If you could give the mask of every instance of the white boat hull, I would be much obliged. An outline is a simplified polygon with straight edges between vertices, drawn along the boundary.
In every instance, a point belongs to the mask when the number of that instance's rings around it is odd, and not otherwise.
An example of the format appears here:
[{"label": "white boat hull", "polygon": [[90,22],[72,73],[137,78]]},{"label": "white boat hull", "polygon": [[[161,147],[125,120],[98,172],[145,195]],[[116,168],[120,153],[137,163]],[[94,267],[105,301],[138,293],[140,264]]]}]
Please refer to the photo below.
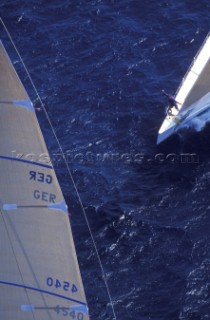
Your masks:
[{"label": "white boat hull", "polygon": [[159,144],[168,138],[193,119],[198,116],[202,113],[207,111],[210,107],[210,40],[210,35],[209,33],[205,40],[198,53],[194,59],[181,84],[177,91],[174,99],[178,102],[179,110],[178,110],[173,107],[172,112],[173,116],[167,115],[160,128],[158,134],[157,140],[157,144]]}]

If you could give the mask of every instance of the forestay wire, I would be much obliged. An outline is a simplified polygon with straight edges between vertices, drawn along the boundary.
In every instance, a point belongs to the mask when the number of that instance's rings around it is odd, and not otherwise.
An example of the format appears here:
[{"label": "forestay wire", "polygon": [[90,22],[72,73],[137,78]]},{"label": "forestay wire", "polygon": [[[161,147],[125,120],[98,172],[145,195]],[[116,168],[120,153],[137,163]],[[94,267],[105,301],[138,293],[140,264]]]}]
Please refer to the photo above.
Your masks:
[{"label": "forestay wire", "polygon": [[67,160],[62,147],[56,133],[54,128],[47,111],[37,90],[35,85],[25,64],[15,44],[11,35],[1,17],[0,16],[0,20],[13,46],[24,68],[27,75],[36,94],[44,111],[46,117],[52,131],[60,150],[62,156],[66,167],[70,178],[72,182],[78,198],[87,226],[93,243],[94,247],[98,260],[102,274],[102,277],[104,281],[109,299],[114,317],[115,320],[117,320],[115,312],[114,306],[109,287],[105,271],[99,254],[93,234],[90,225],[86,212],[79,193],[77,188]]}]

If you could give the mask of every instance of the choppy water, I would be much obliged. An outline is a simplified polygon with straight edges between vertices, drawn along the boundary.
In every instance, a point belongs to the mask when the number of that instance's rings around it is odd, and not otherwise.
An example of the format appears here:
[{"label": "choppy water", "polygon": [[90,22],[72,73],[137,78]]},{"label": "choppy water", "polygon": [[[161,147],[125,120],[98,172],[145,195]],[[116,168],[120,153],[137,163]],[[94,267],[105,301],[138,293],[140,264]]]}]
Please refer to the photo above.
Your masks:
[{"label": "choppy water", "polygon": [[[117,319],[124,320],[136,319],[141,320],[197,320],[210,319],[210,203],[209,198],[210,174],[209,129],[204,118],[201,132],[197,135],[195,127],[186,129],[180,134],[181,142],[178,146],[171,142],[161,151],[156,149],[156,134],[164,116],[165,100],[161,93],[161,88],[173,93],[210,28],[209,14],[210,4],[208,0],[194,1],[115,0],[33,1],[2,0],[0,4],[1,16],[11,33],[51,118],[63,148],[68,156],[70,166],[87,213],[107,276],[116,311]],[[54,159],[59,179],[70,209],[73,213],[72,220],[73,231],[86,293],[92,319],[108,320],[113,318],[95,252],[75,192],[64,165],[55,155],[58,149],[44,115],[39,112],[38,117],[51,154]],[[28,80],[3,28],[0,35],[27,86]],[[189,151],[197,156],[195,164],[183,163],[182,154]],[[39,102],[32,88],[28,85],[29,94],[38,107]],[[157,160],[155,154],[163,152],[162,161]],[[175,152],[175,158],[169,155]]]}]

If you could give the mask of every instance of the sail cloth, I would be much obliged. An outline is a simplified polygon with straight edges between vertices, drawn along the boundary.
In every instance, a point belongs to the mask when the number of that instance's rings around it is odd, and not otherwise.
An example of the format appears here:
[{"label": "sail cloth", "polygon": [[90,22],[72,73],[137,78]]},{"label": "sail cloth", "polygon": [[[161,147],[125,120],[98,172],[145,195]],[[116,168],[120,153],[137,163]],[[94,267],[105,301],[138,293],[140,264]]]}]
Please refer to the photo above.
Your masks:
[{"label": "sail cloth", "polygon": [[[49,157],[42,156],[48,154],[47,150],[31,101],[18,76],[1,42],[0,44],[0,305],[0,319],[20,320],[61,319],[89,320],[88,309],[78,264],[66,205]],[[33,160],[28,156],[33,153]]]},{"label": "sail cloth", "polygon": [[189,107],[190,106],[201,98],[210,91],[210,62],[209,58],[210,54],[210,32],[206,38],[204,42],[193,61],[182,82],[176,93],[176,100],[185,107]]}]

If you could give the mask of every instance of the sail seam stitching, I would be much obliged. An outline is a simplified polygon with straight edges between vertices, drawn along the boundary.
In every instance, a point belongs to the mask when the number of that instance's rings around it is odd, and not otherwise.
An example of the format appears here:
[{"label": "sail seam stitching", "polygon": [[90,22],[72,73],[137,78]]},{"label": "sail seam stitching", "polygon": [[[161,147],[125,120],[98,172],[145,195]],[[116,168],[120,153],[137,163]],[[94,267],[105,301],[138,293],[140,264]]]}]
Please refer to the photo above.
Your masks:
[{"label": "sail seam stitching", "polygon": [[7,156],[0,155],[0,159],[15,161],[22,162],[30,164],[39,166],[44,167],[49,169],[53,169],[53,167],[49,165],[42,163],[37,162],[24,159],[20,158],[18,158]]},{"label": "sail seam stitching", "polygon": [[73,302],[78,303],[82,305],[86,305],[84,306],[88,305],[84,302],[71,298],[61,295],[55,293],[42,289],[32,287],[24,285],[23,285],[16,283],[4,281],[0,280],[0,284],[12,286],[18,287],[31,290],[39,292],[44,293],[51,295],[68,300]]}]

